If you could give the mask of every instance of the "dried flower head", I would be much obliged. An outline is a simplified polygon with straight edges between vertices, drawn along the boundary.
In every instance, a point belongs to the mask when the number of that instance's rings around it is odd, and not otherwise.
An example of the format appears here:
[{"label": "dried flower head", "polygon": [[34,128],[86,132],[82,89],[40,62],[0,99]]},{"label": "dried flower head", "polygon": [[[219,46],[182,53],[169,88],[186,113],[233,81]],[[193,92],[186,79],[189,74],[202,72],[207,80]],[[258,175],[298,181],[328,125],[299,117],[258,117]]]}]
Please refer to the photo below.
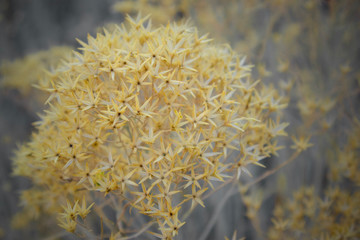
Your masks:
[{"label": "dried flower head", "polygon": [[[127,29],[123,24],[111,32],[107,31],[94,37],[88,36],[87,43],[80,41],[82,52],[75,52],[73,58],[61,66],[52,77],[51,86],[43,88],[50,93],[48,108],[36,124],[37,131],[33,135],[31,140],[18,151],[15,161],[15,173],[31,178],[34,183],[33,191],[37,191],[44,205],[41,210],[50,213],[61,210],[67,199],[73,199],[74,204],[68,203],[60,225],[72,231],[76,229],[76,215],[82,215],[77,203],[85,196],[82,205],[86,215],[89,211],[87,202],[91,201],[90,191],[98,191],[125,199],[141,213],[152,217],[158,224],[162,238],[172,238],[185,223],[179,219],[179,211],[186,202],[191,202],[191,207],[204,204],[201,199],[208,189],[213,187],[214,181],[223,181],[230,176],[246,172],[249,164],[256,164],[277,151],[278,147],[274,138],[285,133],[286,124],[270,119],[286,106],[275,89],[268,88],[258,81],[253,81],[250,74],[251,67],[226,45],[214,45],[206,36],[199,36],[197,29],[187,24],[170,24],[152,30],[151,23],[140,17],[135,20],[127,17]],[[28,207],[39,202],[25,200]],[[72,217],[67,215],[72,209],[76,214]]]}]

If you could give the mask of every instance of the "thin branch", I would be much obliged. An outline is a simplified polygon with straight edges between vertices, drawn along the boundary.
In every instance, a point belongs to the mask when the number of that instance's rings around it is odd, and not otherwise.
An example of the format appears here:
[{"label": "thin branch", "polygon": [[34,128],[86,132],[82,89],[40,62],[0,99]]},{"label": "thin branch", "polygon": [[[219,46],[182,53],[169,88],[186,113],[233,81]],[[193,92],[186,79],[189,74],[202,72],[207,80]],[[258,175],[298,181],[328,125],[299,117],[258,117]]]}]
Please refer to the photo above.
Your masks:
[{"label": "thin branch", "polygon": [[257,178],[253,181],[245,185],[245,189],[246,189],[257,183],[271,175],[272,175],[282,168],[284,167],[294,160],[301,152],[299,151],[295,151],[288,160],[285,161],[280,164],[275,168],[267,171],[263,174]]},{"label": "thin branch", "polygon": [[234,194],[233,189],[235,185],[236,181],[233,181],[237,178],[232,178],[233,182],[231,183],[233,183],[228,190],[226,194],[217,205],[217,206],[212,216],[205,229],[202,233],[199,239],[200,240],[205,240],[208,235],[218,219],[218,216],[225,205],[226,201]]},{"label": "thin branch", "polygon": [[135,238],[139,236],[151,227],[154,223],[155,222],[150,222],[147,224],[141,229],[134,234],[130,236],[121,238],[118,239],[120,240],[126,240]]},{"label": "thin branch", "polygon": [[[229,179],[221,184],[221,185],[218,186],[203,197],[202,200],[204,200],[208,198],[216,192],[221,189],[225,186],[232,182],[235,179],[231,178]],[[198,204],[196,201],[194,204],[194,207],[189,209],[183,216],[182,221],[183,219],[183,221],[187,219],[192,212],[196,207]]]}]

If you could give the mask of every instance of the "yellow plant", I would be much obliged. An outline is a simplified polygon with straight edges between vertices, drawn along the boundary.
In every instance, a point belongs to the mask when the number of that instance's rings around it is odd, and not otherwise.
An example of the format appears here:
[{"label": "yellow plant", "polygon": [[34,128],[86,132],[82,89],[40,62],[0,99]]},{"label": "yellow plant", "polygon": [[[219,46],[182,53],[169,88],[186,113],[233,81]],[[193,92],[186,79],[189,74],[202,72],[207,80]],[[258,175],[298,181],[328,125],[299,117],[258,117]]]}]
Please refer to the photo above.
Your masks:
[{"label": "yellow plant", "polygon": [[[156,222],[159,230],[154,235],[164,239],[172,239],[186,222],[181,218],[184,208],[192,209],[199,204],[204,206],[203,195],[218,182],[232,177],[235,181],[252,164],[263,166],[262,160],[278,151],[276,136],[285,135],[284,128],[288,125],[281,122],[278,114],[287,104],[274,88],[265,86],[261,81],[254,81],[251,76],[251,67],[227,45],[217,45],[205,36],[199,36],[198,30],[187,23],[171,24],[153,29],[150,21],[139,16],[135,19],[127,18],[127,28],[123,24],[110,32],[106,29],[95,37],[88,36],[87,43],[78,40],[83,47],[47,77],[50,84],[38,86],[51,94],[47,100],[49,107],[35,124],[36,130],[29,141],[18,150],[15,159],[14,174],[29,177],[35,185],[22,193],[22,201],[25,207],[19,218],[25,220],[46,213],[52,215],[59,213],[59,225],[69,231],[77,233],[79,224],[81,229],[88,228],[84,219],[92,208],[110,230],[113,239],[124,235],[123,225],[129,225],[120,212],[128,206],[140,213],[151,217],[151,222]],[[108,219],[104,213],[104,206],[110,206],[117,212],[115,220]]]},{"label": "yellow plant", "polygon": [[[31,178],[34,187],[22,191],[20,199],[24,208],[13,220],[13,227],[23,227],[34,218],[38,219],[41,235],[54,234],[56,224],[82,238],[130,239],[144,236],[147,231],[160,238],[169,239],[182,230],[178,237],[205,240],[211,233],[214,239],[227,236],[237,239],[237,235],[260,239],[356,239],[359,235],[359,173],[359,118],[357,109],[360,79],[358,68],[358,49],[359,25],[356,20],[360,2],[352,0],[335,1],[301,0],[294,1],[272,0],[219,1],[215,0],[180,1],[176,0],[123,0],[112,6],[115,11],[134,16],[140,12],[151,15],[152,23],[166,25],[155,29],[144,19],[128,19],[125,25],[109,24],[94,37],[89,36],[87,42],[80,41],[82,48],[58,66],[59,60],[68,53],[60,48],[34,54],[17,61],[4,63],[0,69],[2,78],[0,95],[26,107],[30,101],[46,102],[47,110],[43,113],[30,142],[20,147],[15,158],[14,174]],[[293,137],[284,143],[287,147],[280,155],[276,154],[279,148],[277,136],[286,135],[288,131]],[[214,41],[199,35],[197,30],[181,20],[191,17],[200,32],[209,32]],[[235,51],[242,52],[255,66],[249,66]],[[200,225],[205,227],[191,226],[197,217],[206,218]],[[212,194],[232,182],[225,194]],[[5,147],[11,143],[13,138],[4,134],[3,141]],[[12,192],[10,183],[5,181],[6,197]],[[45,91],[40,94],[30,89],[31,84]],[[206,211],[194,210],[197,205],[209,207]],[[8,235],[5,225],[0,228],[0,235]],[[271,166],[267,171],[250,165]],[[276,201],[272,220],[269,213],[273,210],[272,198]],[[24,98],[13,97],[16,88]],[[213,44],[217,41],[227,42],[232,46]],[[278,173],[278,183],[269,177]],[[272,154],[272,158],[267,165],[263,160]],[[237,179],[244,173],[254,177]],[[289,107],[283,115],[282,110],[289,100]],[[286,125],[290,122],[291,128],[285,132]],[[166,24],[178,20],[177,25]],[[231,208],[231,216],[224,208]],[[27,113],[35,112],[27,108]]]}]

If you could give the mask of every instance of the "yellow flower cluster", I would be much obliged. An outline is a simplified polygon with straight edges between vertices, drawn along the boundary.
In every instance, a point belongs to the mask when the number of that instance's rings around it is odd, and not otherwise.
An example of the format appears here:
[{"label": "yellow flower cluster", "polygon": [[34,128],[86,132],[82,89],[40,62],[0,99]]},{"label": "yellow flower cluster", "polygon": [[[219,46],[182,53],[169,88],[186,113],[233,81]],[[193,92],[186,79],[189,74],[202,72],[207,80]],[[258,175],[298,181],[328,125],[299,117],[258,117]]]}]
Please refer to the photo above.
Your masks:
[{"label": "yellow flower cluster", "polygon": [[321,239],[337,239],[341,238],[348,239],[356,239],[359,235],[359,231],[356,226],[360,223],[359,212],[358,207],[360,203],[359,201],[360,197],[359,192],[352,193],[345,190],[341,190],[337,187],[329,187],[325,193],[325,198],[321,199],[317,197],[314,188],[310,187],[304,187],[294,193],[294,200],[289,200],[284,203],[277,205],[274,211],[273,225],[268,232],[269,239],[298,239],[300,238],[307,239],[317,235]]},{"label": "yellow flower cluster", "polygon": [[350,124],[352,130],[347,137],[347,142],[342,146],[336,146],[328,158],[329,170],[327,175],[328,186],[323,192],[324,196],[319,197],[314,187],[302,187],[294,193],[293,199],[288,199],[277,202],[274,212],[273,225],[269,230],[268,235],[270,239],[297,239],[301,238],[306,239],[316,236],[320,239],[355,239],[360,236],[360,231],[357,227],[360,223],[359,204],[360,206],[360,192],[355,190],[360,184],[360,178],[358,172],[360,165],[358,160],[360,144],[360,122],[357,118],[350,120]]},{"label": "yellow flower cluster", "polygon": [[140,17],[134,19],[127,17],[128,27],[121,25],[112,32],[107,31],[94,37],[88,36],[88,43],[80,42],[82,49],[49,76],[48,84],[40,87],[51,94],[48,100],[49,108],[35,124],[37,131],[33,134],[30,142],[20,148],[15,159],[15,174],[31,178],[34,184],[33,188],[23,193],[22,199],[26,209],[36,216],[41,211],[52,213],[60,210],[60,205],[69,199],[75,204],[68,203],[60,217],[61,226],[70,231],[75,231],[79,209],[78,200],[85,197],[82,209],[89,210],[86,202],[92,202],[91,191],[99,191],[126,200],[141,213],[150,216],[158,224],[160,233],[153,233],[162,238],[172,238],[185,223],[179,216],[179,210],[185,205],[192,208],[199,204],[204,206],[202,198],[207,189],[214,187],[214,181],[222,181],[229,177],[239,177],[242,171],[248,172],[247,168],[251,163],[263,166],[260,161],[276,153],[279,147],[275,138],[280,135],[285,135],[284,128],[288,125],[281,122],[278,114],[286,105],[276,90],[252,79],[250,74],[251,66],[245,64],[245,60],[234,53],[229,46],[212,44],[206,36],[199,36],[197,29],[186,24],[169,24],[153,30],[150,21]]},{"label": "yellow flower cluster", "polygon": [[24,95],[29,95],[32,89],[32,84],[39,84],[42,80],[47,79],[45,76],[46,74],[45,69],[50,71],[58,66],[61,60],[66,58],[71,55],[71,48],[66,46],[57,46],[59,47],[54,47],[48,50],[42,51],[27,55],[25,58],[13,61],[6,61],[1,64],[0,69],[0,73],[1,77],[0,86],[2,88],[12,89],[16,89]]}]

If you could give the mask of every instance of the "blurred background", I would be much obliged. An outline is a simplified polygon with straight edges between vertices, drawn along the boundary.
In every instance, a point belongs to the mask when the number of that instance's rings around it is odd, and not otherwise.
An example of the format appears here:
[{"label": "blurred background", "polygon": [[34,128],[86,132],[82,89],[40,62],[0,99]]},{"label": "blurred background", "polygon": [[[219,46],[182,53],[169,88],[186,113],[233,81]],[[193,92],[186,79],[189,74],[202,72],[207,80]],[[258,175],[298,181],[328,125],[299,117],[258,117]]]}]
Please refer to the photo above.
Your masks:
[{"label": "blurred background", "polygon": [[[127,13],[136,16],[138,12],[152,15],[154,25],[190,18],[192,22],[203,34],[209,33],[216,43],[227,43],[239,53],[247,55],[247,62],[253,64],[253,78],[262,80],[267,84],[273,84],[290,103],[282,117],[290,124],[286,131],[291,135],[311,136],[312,148],[302,153],[297,159],[253,187],[248,196],[251,201],[261,200],[257,220],[249,219],[249,212],[251,208],[238,191],[229,192],[229,186],[224,187],[205,201],[206,208],[198,208],[193,212],[177,239],[223,239],[235,235],[249,239],[269,239],[274,207],[291,199],[295,190],[305,187],[314,187],[314,196],[323,197],[325,189],[331,186],[339,186],[348,190],[350,195],[358,193],[358,179],[350,173],[359,169],[359,150],[358,145],[345,151],[353,151],[355,157],[344,161],[340,152],[347,148],[347,144],[352,138],[356,143],[359,124],[355,119],[359,119],[360,45],[358,40],[360,31],[360,1],[302,0],[294,1],[276,0],[272,1],[260,0],[238,1],[232,0],[186,1],[164,0],[160,1],[72,0],[39,0],[35,1],[17,0],[0,0],[0,197],[0,239],[77,239],[74,235],[64,233],[56,226],[41,232],[37,226],[43,223],[35,221],[23,230],[11,228],[11,219],[21,208],[19,198],[19,192],[32,186],[29,180],[12,176],[11,158],[18,145],[27,141],[33,128],[31,123],[39,119],[37,114],[45,108],[43,103],[46,96],[32,87],[42,73],[40,66],[50,69],[79,46],[76,38],[86,41],[87,34],[94,35],[103,27],[121,23]],[[290,137],[279,139],[284,148],[279,155],[266,160],[265,164],[268,169],[252,168],[255,178],[270,169],[274,169],[288,159],[293,150],[289,147],[293,144]],[[214,215],[216,219],[206,237],[202,235]],[[244,176],[243,183],[250,182],[251,178]],[[351,235],[350,239],[359,239],[359,235]],[[227,194],[226,202],[221,201]],[[359,212],[358,207],[352,211]],[[336,178],[336,174],[344,177]],[[334,169],[340,169],[338,174]]]}]

